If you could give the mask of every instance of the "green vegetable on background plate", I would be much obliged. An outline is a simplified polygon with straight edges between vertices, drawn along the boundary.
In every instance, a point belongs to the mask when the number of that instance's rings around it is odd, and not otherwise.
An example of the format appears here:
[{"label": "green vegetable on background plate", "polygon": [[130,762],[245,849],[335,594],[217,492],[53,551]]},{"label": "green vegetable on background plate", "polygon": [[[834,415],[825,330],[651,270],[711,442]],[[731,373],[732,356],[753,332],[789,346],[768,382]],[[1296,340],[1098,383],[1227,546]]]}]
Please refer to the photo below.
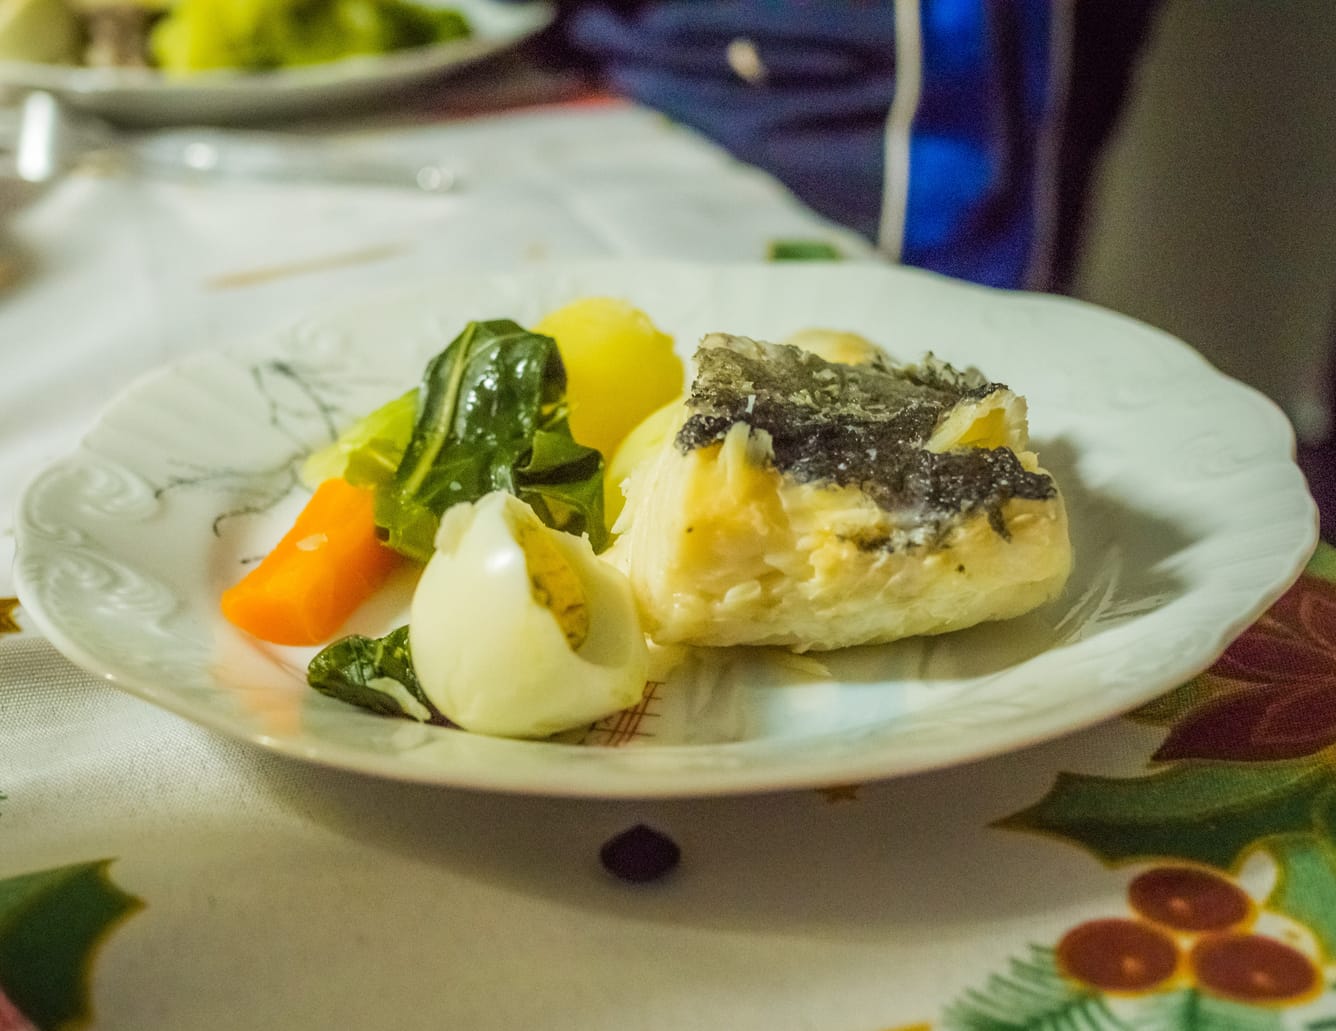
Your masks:
[{"label": "green vegetable on background plate", "polygon": [[178,0],[168,15],[157,22],[150,33],[149,50],[154,63],[168,74],[185,74],[206,70],[228,68],[254,70],[321,63],[358,55],[375,55],[469,36],[471,28],[464,16],[455,10],[421,6],[405,0]]},{"label": "green vegetable on background plate", "polygon": [[9,60],[59,63],[76,59],[81,41],[81,28],[75,12],[62,0],[0,0],[0,60]]}]

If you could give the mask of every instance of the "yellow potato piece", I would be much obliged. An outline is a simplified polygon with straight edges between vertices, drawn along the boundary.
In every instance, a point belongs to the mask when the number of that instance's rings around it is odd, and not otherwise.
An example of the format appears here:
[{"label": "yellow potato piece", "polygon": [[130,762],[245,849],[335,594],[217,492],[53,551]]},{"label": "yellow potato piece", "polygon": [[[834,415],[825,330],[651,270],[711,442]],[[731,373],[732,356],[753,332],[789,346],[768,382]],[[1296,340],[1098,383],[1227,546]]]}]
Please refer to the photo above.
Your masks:
[{"label": "yellow potato piece", "polygon": [[630,431],[607,463],[604,474],[604,512],[606,525],[611,530],[626,503],[621,487],[642,461],[656,454],[671,435],[675,433],[684,398],[679,396],[649,415]]},{"label": "yellow potato piece", "polygon": [[852,365],[868,364],[886,355],[876,344],[857,333],[818,327],[812,327],[795,332],[781,342],[815,353],[826,361]]},{"label": "yellow potato piece", "polygon": [[673,349],[673,339],[656,327],[645,313],[623,300],[605,297],[580,298],[546,315],[533,329],[556,340],[566,370],[571,432],[578,442],[597,449],[608,459],[628,433],[650,414],[683,391],[684,365]]}]

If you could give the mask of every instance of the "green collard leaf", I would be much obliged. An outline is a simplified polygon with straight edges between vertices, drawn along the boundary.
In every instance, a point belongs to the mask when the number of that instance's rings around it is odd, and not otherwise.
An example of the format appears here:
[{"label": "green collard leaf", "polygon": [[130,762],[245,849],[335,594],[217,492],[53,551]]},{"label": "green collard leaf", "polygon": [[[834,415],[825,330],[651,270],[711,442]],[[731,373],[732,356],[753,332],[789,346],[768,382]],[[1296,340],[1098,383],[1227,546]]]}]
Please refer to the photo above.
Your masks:
[{"label": "green collard leaf", "polygon": [[587,533],[596,551],[607,544],[602,507],[603,456],[571,439],[565,405],[565,371],[553,339],[526,331],[509,319],[472,323],[427,367],[420,387],[412,436],[392,479],[377,489],[376,519],[391,547],[422,562],[430,558],[441,515],[454,504],[475,501],[491,491],[505,490],[527,502],[548,525],[576,534]]},{"label": "green collard leaf", "polygon": [[416,408],[417,390],[413,389],[383,405],[344,430],[334,442],[308,456],[301,469],[301,478],[307,486],[314,488],[327,479],[341,477],[356,485],[374,487],[392,477],[404,453],[412,433]]},{"label": "green collard leaf", "polygon": [[1001,821],[998,826],[1056,836],[1084,846],[1108,864],[1136,858],[1178,857],[1228,870],[1249,847],[1271,835],[1308,832],[1313,826],[1313,804],[1331,783],[1329,771],[1322,762],[1302,760],[1270,763],[1178,763],[1163,772],[1140,778],[1120,779],[1061,773],[1050,792],[1033,806]]},{"label": "green collard leaf", "polygon": [[[603,520],[603,465],[600,453],[577,443],[563,427],[563,432],[540,431],[535,434],[528,458],[515,468],[516,494],[530,506],[546,525],[576,533],[597,529],[589,534],[595,550],[601,550],[607,544]],[[599,521],[596,528],[589,527],[588,520],[596,515]]]},{"label": "green collard leaf", "polygon": [[941,1026],[948,1031],[1037,1031],[1075,1026],[1090,1031],[1127,1031],[1126,1026],[1117,1019],[1101,997],[1063,977],[1058,973],[1052,949],[1032,946],[1029,957],[1011,960],[1006,973],[991,975],[982,989],[970,989],[943,1011]]},{"label": "green collard leaf", "polygon": [[143,906],[140,900],[118,889],[107,876],[110,859],[30,873],[0,880],[0,990],[32,1022],[40,1028],[55,1028],[91,1020],[88,984],[94,949],[116,923]]},{"label": "green collard leaf", "polygon": [[382,715],[401,717],[439,725],[451,725],[423,693],[412,664],[408,633],[410,628],[404,626],[379,639],[356,635],[343,638],[326,647],[311,660],[307,673],[308,683],[316,690],[330,697]]}]

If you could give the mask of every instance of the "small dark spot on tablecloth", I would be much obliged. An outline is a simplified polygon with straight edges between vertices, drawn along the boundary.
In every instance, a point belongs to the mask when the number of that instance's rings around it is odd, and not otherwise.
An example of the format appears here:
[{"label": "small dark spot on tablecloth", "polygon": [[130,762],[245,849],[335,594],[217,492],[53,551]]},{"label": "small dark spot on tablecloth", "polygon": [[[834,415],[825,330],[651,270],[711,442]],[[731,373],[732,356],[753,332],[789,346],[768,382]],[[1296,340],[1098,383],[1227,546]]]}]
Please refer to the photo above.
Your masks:
[{"label": "small dark spot on tablecloth", "polygon": [[680,863],[681,849],[671,837],[643,824],[638,824],[606,841],[600,850],[600,862],[614,877],[630,882],[641,883],[656,880],[667,874]]}]

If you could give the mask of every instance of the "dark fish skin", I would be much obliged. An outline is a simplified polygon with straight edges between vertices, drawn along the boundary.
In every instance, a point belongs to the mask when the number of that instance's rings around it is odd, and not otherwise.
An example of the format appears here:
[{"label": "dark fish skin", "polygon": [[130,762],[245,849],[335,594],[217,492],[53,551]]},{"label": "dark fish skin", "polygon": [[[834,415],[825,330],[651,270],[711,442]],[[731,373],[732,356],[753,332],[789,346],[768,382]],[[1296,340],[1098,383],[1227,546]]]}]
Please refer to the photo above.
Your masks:
[{"label": "dark fish skin", "polygon": [[857,487],[884,509],[942,529],[962,516],[983,512],[999,535],[1008,536],[1000,510],[1012,498],[1048,500],[1058,493],[1050,476],[1025,470],[1011,449],[964,448],[946,453],[929,452],[923,447],[942,418],[961,401],[977,400],[1002,387],[973,372],[962,372],[940,362],[903,369],[881,361],[855,366],[829,362],[801,348],[712,333],[696,353],[696,375],[686,402],[689,415],[674,441],[683,453],[719,442],[739,422],[771,436],[774,468],[796,482]]}]

